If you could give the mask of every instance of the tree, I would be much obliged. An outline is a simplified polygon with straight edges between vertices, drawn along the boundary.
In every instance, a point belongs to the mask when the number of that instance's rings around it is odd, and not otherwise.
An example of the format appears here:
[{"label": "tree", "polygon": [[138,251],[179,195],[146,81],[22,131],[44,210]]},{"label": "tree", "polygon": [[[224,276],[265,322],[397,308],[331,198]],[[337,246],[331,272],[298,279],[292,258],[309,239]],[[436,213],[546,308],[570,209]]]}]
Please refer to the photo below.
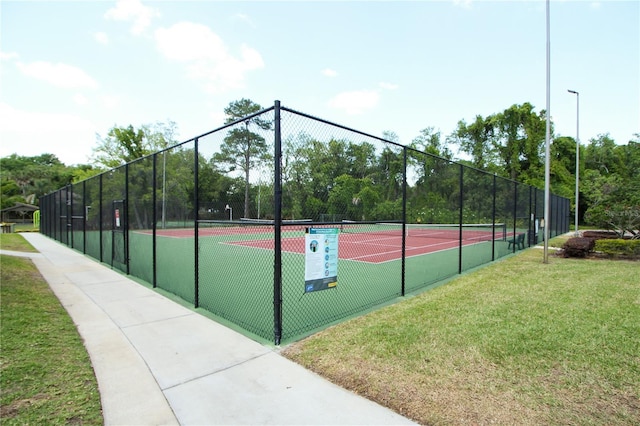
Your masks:
[{"label": "tree", "polygon": [[622,237],[625,233],[629,233],[635,238],[640,238],[638,231],[640,227],[640,181],[626,181],[618,175],[603,176],[598,170],[588,170],[585,177],[585,184],[590,200],[590,205],[585,214],[585,220],[590,224],[598,227],[615,231]]},{"label": "tree", "polygon": [[[241,170],[244,174],[245,183],[244,218],[250,217],[249,206],[250,170],[260,166],[272,158],[269,149],[269,145],[263,136],[251,130],[271,130],[272,122],[257,116],[244,120],[244,126],[238,126],[231,129],[221,145],[219,153],[214,154],[213,159],[214,161],[228,166],[228,171]],[[225,123],[231,123],[242,119],[261,110],[261,106],[248,99],[243,99],[231,102],[224,112],[226,116]]]},{"label": "tree", "polygon": [[457,125],[457,128],[450,137],[451,141],[458,144],[460,151],[470,155],[472,159],[472,165],[477,168],[485,170],[489,166],[495,164],[495,160],[496,154],[492,144],[492,140],[495,134],[495,130],[494,116],[489,116],[485,119],[480,115],[476,115],[475,121],[468,125],[464,120],[460,120]]},{"label": "tree", "polygon": [[590,139],[588,146],[586,148],[584,157],[585,161],[585,166],[587,169],[598,170],[604,175],[615,173],[624,169],[624,164],[621,157],[619,156],[620,152],[617,147],[614,140],[610,138],[608,134],[601,134],[594,138]]},{"label": "tree", "polygon": [[432,127],[428,127],[422,130],[421,129],[419,136],[413,139],[412,143],[410,146],[425,153],[441,157],[447,159],[452,159],[453,155],[449,148],[441,140],[441,134]]},{"label": "tree", "polygon": [[14,185],[20,189],[19,193],[12,196],[11,200],[3,196],[3,208],[12,206],[16,202],[25,202],[36,203],[40,196],[71,183],[73,179],[74,169],[66,166],[53,154],[42,154],[37,156],[29,157],[13,154],[0,160],[0,178],[4,187],[10,180],[14,184],[6,187],[15,189]]},{"label": "tree", "polygon": [[461,152],[471,155],[473,167],[496,173],[505,177],[533,185],[539,186],[543,179],[544,170],[542,158],[546,129],[546,111],[535,114],[533,105],[527,102],[521,105],[515,104],[501,112],[484,118],[478,114],[473,123],[468,124],[463,120],[459,121],[457,128],[449,138],[453,142],[457,143]]},{"label": "tree", "polygon": [[349,170],[349,174],[357,178],[364,178],[371,175],[374,169],[376,158],[374,145],[368,142],[364,142],[357,144],[349,142],[346,149],[346,153]]},{"label": "tree", "polygon": [[[380,186],[383,199],[391,200],[395,200],[401,197],[404,172],[404,167],[403,152],[401,148],[396,148],[394,145],[386,144],[376,160],[375,172],[372,178],[374,184]],[[385,131],[386,139],[393,140],[387,136],[392,135]]]},{"label": "tree", "polygon": [[106,170],[102,167],[90,165],[78,165],[73,168],[73,181],[74,183],[82,181],[88,179],[101,173]]},{"label": "tree", "polygon": [[499,153],[506,176],[513,180],[518,180],[524,183],[538,184],[544,170],[542,159],[542,154],[546,130],[546,112],[535,113],[534,108],[529,102],[521,105],[513,105],[495,116],[497,136],[494,140],[494,148]]},{"label": "tree", "polygon": [[[637,231],[640,226],[640,141],[631,141],[626,145],[618,145],[606,134],[590,140],[585,152],[585,171],[581,179],[581,193],[584,193],[588,206],[585,215],[585,221],[590,224],[615,231],[622,235],[626,232],[632,235],[636,238],[640,238]],[[640,134],[635,136],[640,140]]]},{"label": "tree", "polygon": [[2,209],[14,206],[18,202],[25,202],[24,198],[21,194],[21,190],[17,183],[13,180],[3,178],[0,182],[0,197],[1,195],[0,208]]},{"label": "tree", "polygon": [[159,122],[149,125],[143,125],[140,129],[136,129],[131,125],[124,127],[115,126],[110,129],[106,137],[97,136],[98,144],[93,150],[92,162],[99,166],[103,166],[109,169],[114,168],[166,148],[176,143],[175,139],[176,125],[174,122],[170,121],[166,124]]}]

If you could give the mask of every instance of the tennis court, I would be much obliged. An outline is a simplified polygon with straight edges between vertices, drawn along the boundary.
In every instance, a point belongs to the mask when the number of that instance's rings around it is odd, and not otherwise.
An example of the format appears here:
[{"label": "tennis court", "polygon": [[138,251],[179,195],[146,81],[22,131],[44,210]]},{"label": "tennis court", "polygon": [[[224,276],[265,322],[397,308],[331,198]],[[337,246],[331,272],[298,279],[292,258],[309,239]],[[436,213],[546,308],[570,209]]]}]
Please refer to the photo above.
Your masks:
[{"label": "tennis court", "polygon": [[[357,261],[374,264],[387,262],[401,259],[403,234],[401,224],[389,223],[381,223],[361,225],[356,223],[345,223],[338,225],[318,225],[324,227],[336,227],[340,230],[339,245],[339,259]],[[418,256],[459,247],[462,232],[462,245],[466,246],[493,241],[495,239],[504,241],[506,234],[504,224],[466,224],[460,225],[441,224],[437,225],[407,225],[405,229],[405,257]],[[299,225],[285,227],[282,242],[283,251],[290,253],[304,254],[305,250],[304,234],[307,227]],[[206,228],[200,232],[200,236],[241,235],[253,235],[258,229],[238,226],[218,229]],[[274,250],[274,240],[268,234],[266,237],[246,240],[224,241],[220,243],[270,250]],[[175,237],[177,233],[173,230],[167,234]],[[187,231],[181,234],[187,236]]]},{"label": "tennis court", "polygon": [[[290,338],[302,335],[326,324],[327,319],[336,320],[379,305],[402,295],[398,280],[403,274],[402,244],[403,236],[401,223],[363,223],[314,224],[315,227],[338,227],[339,254],[337,287],[330,290],[305,294],[305,233],[310,224],[295,224],[287,224],[282,227],[282,269],[283,319],[283,337]],[[219,223],[201,223],[198,229],[198,295],[200,306],[215,314],[229,319],[259,336],[267,336],[271,329],[273,289],[274,229],[271,224]],[[405,248],[404,274],[406,291],[411,292],[458,274],[461,260],[465,270],[509,253],[503,225],[472,224],[463,228],[461,248],[459,225],[407,226],[404,236]],[[187,284],[194,281],[195,262],[193,250],[195,237],[194,228],[156,229],[158,286],[191,301],[194,289]],[[152,230],[132,231],[130,241],[132,262],[152,271]]]},{"label": "tennis court", "polygon": [[[543,192],[536,188],[286,108],[276,101],[273,106],[174,146],[48,194],[40,200],[42,232],[90,256],[263,339],[280,344],[417,291],[421,291],[456,275],[537,243],[544,205]],[[264,141],[273,161],[258,162],[250,177],[222,166],[217,155],[225,140]],[[568,229],[569,200],[552,195],[546,229],[551,237]],[[331,257],[313,269],[309,249],[314,232],[329,234]],[[310,274],[331,269],[332,287],[309,290]],[[527,237],[520,245],[513,244],[514,234]],[[338,232],[317,230],[306,233],[307,228],[337,228]],[[303,223],[292,223],[292,218],[309,218]],[[259,218],[278,219],[260,223]],[[243,223],[242,217],[257,223]]]}]

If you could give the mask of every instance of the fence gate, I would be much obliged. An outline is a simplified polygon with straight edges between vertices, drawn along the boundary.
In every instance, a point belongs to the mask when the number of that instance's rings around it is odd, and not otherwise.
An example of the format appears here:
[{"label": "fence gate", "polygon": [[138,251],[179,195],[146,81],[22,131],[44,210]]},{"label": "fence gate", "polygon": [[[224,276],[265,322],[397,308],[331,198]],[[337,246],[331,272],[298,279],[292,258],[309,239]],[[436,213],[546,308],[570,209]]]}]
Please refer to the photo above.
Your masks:
[{"label": "fence gate", "polygon": [[128,262],[129,258],[128,253],[128,226],[127,215],[126,200],[114,200],[112,203],[112,265],[128,273]]}]

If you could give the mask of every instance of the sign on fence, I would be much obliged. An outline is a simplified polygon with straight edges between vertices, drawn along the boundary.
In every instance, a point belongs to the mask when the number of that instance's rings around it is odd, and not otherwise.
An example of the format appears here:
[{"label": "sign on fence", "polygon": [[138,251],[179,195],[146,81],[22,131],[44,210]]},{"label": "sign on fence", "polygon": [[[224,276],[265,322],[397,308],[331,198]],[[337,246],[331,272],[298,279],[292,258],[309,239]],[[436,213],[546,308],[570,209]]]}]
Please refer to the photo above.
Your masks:
[{"label": "sign on fence", "polygon": [[338,228],[307,228],[305,235],[305,293],[333,288],[337,287],[338,245]]}]

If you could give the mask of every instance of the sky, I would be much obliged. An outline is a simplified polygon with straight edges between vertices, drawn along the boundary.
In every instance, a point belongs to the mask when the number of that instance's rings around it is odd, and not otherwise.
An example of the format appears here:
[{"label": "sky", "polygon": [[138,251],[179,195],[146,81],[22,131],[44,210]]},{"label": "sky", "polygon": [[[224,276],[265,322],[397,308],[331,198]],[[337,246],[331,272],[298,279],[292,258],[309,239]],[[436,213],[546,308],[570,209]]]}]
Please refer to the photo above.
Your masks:
[{"label": "sky", "polygon": [[[440,132],[443,139],[455,130],[459,121],[498,113],[515,104],[532,103],[537,113],[547,108],[547,34],[545,1],[490,1],[472,0],[406,1],[0,1],[0,158],[14,153],[28,157],[52,152],[66,165],[89,163],[99,136],[105,137],[111,127],[176,122],[179,143],[223,125],[225,106],[245,97],[267,109],[277,100],[284,106],[377,136],[388,130],[396,133],[403,144],[408,144],[429,126]],[[606,133],[619,144],[625,144],[640,132],[640,1],[589,1],[551,0],[550,7],[550,109],[556,136],[580,137],[581,144]],[[577,97],[567,90],[579,91],[579,115]]]}]

